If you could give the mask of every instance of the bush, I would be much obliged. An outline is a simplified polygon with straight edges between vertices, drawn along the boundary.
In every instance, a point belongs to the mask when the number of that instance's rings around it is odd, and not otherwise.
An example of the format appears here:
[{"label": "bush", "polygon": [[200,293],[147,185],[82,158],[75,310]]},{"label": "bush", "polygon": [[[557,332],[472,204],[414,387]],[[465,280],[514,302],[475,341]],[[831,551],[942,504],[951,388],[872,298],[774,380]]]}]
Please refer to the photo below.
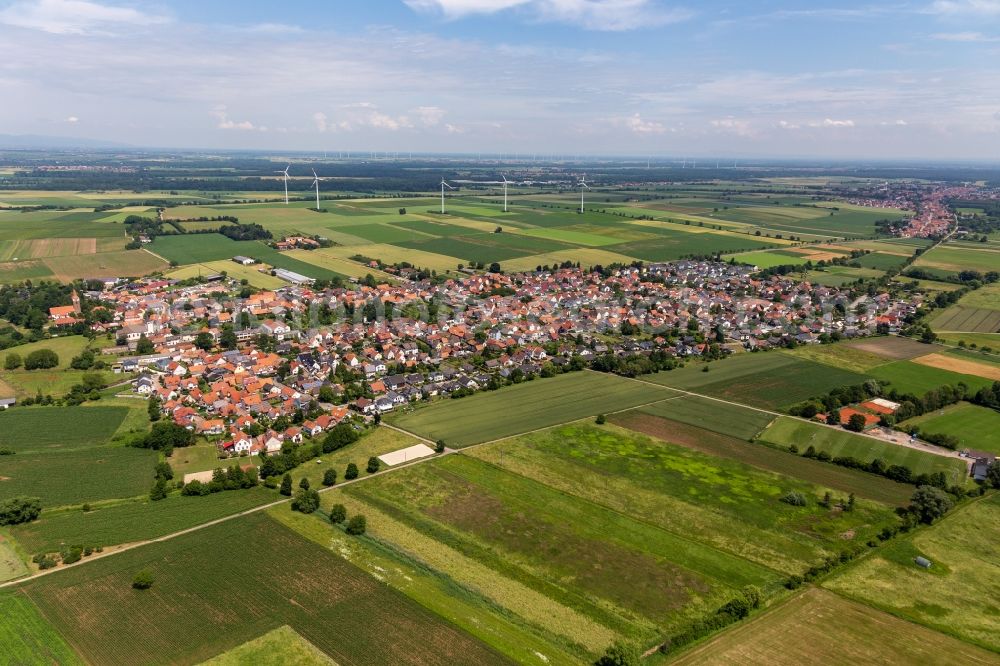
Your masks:
[{"label": "bush", "polygon": [[41,512],[41,503],[39,498],[31,497],[15,497],[0,502],[0,525],[13,525],[25,523],[35,520]]},{"label": "bush", "polygon": [[313,513],[319,508],[320,502],[320,498],[318,492],[307,488],[304,488],[297,491],[291,505],[292,510],[307,514]]},{"label": "bush", "polygon": [[283,476],[279,491],[281,495],[288,496],[292,496],[292,478],[290,474],[287,473]]},{"label": "bush", "polygon": [[795,491],[790,491],[782,496],[779,500],[790,505],[802,507],[807,505],[807,501],[805,497],[802,493]]},{"label": "bush", "polygon": [[358,478],[359,472],[356,463],[348,463],[345,473],[345,479],[349,480],[353,480]]},{"label": "bush", "polygon": [[11,352],[6,355],[5,362],[4,366],[6,370],[14,370],[22,366],[22,358],[17,352]]},{"label": "bush", "polygon": [[606,416],[603,414],[598,414],[595,420],[595,424],[602,425],[606,423]]},{"label": "bush", "polygon": [[322,452],[329,453],[342,448],[358,440],[360,437],[359,433],[348,423],[341,423],[331,429],[325,438],[322,445]]},{"label": "bush", "polygon": [[352,517],[350,519],[347,523],[346,532],[351,535],[363,535],[366,531],[366,520],[365,516],[360,514]]},{"label": "bush", "polygon": [[378,472],[380,468],[380,462],[377,457],[371,456],[368,461],[366,470],[369,474],[373,474]]},{"label": "bush", "polygon": [[154,574],[149,569],[145,569],[138,572],[133,579],[132,586],[134,589],[141,590],[145,590],[151,588],[155,580]]},{"label": "bush", "polygon": [[441,439],[436,441],[435,450],[436,453],[442,453],[445,451],[446,445],[445,441]]},{"label": "bush", "polygon": [[918,517],[920,521],[929,524],[942,517],[954,506],[954,502],[944,490],[930,486],[919,486],[911,498],[910,510]]},{"label": "bush", "polygon": [[59,357],[55,352],[49,349],[44,348],[33,351],[24,358],[24,366],[26,370],[45,369],[49,369],[58,366],[59,362]]},{"label": "bush", "polygon": [[595,662],[595,666],[639,666],[641,663],[641,656],[638,649],[631,645],[617,641],[606,649],[604,654]]},{"label": "bush", "polygon": [[330,521],[336,524],[341,524],[347,519],[347,511],[345,505],[341,504],[335,504],[332,508],[330,514]]}]

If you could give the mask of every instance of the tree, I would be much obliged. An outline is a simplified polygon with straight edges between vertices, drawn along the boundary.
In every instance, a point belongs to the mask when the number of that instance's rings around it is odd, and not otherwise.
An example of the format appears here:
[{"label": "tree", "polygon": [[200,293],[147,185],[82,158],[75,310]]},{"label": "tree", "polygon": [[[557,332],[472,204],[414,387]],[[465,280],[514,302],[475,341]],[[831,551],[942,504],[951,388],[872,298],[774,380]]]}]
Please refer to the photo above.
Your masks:
[{"label": "tree", "polygon": [[356,430],[348,423],[340,423],[329,431],[323,442],[323,453],[329,453],[335,451],[348,445],[358,440],[360,436]]},{"label": "tree", "polygon": [[231,325],[228,325],[223,327],[220,337],[220,346],[224,349],[229,350],[233,350],[237,348],[238,342],[234,329]]},{"label": "tree", "polygon": [[599,414],[596,418],[595,423],[599,425],[602,425],[606,423],[606,416],[603,414]]},{"label": "tree", "polygon": [[345,479],[349,480],[353,480],[358,478],[359,472],[356,464],[352,462],[348,464],[345,473]]},{"label": "tree", "polygon": [[133,442],[133,446],[157,450],[170,451],[174,448],[190,446],[194,443],[195,438],[193,432],[171,421],[162,421],[153,424],[151,431],[143,437]]},{"label": "tree", "polygon": [[196,337],[194,343],[196,347],[205,351],[210,351],[214,345],[214,338],[209,332],[199,332]]},{"label": "tree", "polygon": [[929,524],[946,514],[955,504],[945,491],[931,486],[924,485],[918,487],[911,498],[910,510],[918,517],[920,521]]},{"label": "tree", "polygon": [[1000,458],[993,461],[988,467],[986,477],[986,482],[990,484],[994,488],[1000,489]]},{"label": "tree", "polygon": [[373,474],[378,472],[380,468],[380,462],[377,457],[371,456],[368,461],[366,470],[369,474]]},{"label": "tree", "polygon": [[5,370],[14,370],[22,366],[22,360],[21,355],[15,352],[11,352],[6,355],[5,362]]},{"label": "tree", "polygon": [[856,501],[855,493],[850,493],[848,499],[847,503],[844,508],[845,511],[850,512],[854,510]]},{"label": "tree", "polygon": [[489,272],[492,273],[497,274],[501,272],[501,265],[497,262],[492,262],[489,267]]},{"label": "tree", "polygon": [[337,476],[336,470],[330,468],[325,470],[322,482],[324,486],[332,486],[336,484]]},{"label": "tree", "polygon": [[132,586],[134,589],[141,590],[145,590],[151,588],[155,580],[154,574],[149,569],[143,569],[136,574],[133,579]]},{"label": "tree", "polygon": [[25,370],[48,369],[58,366],[59,362],[59,357],[55,352],[46,348],[33,351],[24,358],[24,366]]},{"label": "tree", "polygon": [[310,482],[308,478],[304,477],[300,480],[299,487],[300,488],[306,490],[310,489]]},{"label": "tree", "polygon": [[166,479],[162,478],[158,478],[151,489],[149,495],[149,499],[152,501],[158,501],[167,498]]},{"label": "tree", "polygon": [[331,508],[330,517],[331,523],[339,524],[343,523],[347,517],[347,511],[345,505],[341,504],[336,504]]},{"label": "tree", "polygon": [[849,430],[856,432],[861,432],[865,429],[866,423],[865,417],[861,414],[852,414],[849,418],[846,428]]},{"label": "tree", "polygon": [[595,666],[639,666],[641,663],[641,656],[638,649],[631,645],[616,641],[606,649],[605,654],[595,662]]},{"label": "tree", "polygon": [[148,416],[151,422],[159,421],[161,417],[161,405],[159,397],[155,395],[151,395],[147,406]]},{"label": "tree", "polygon": [[320,500],[318,492],[307,488],[304,488],[297,491],[291,505],[292,510],[307,514],[313,513],[319,508]]},{"label": "tree", "polygon": [[286,496],[291,496],[292,492],[292,478],[290,474],[286,473],[283,477],[279,490],[280,494]]},{"label": "tree", "polygon": [[155,349],[153,343],[142,333],[136,345],[136,353],[142,355],[146,355],[154,353]]},{"label": "tree", "polygon": [[41,512],[41,503],[39,498],[35,497],[28,497],[20,496],[0,501],[0,525],[13,525],[25,523],[35,520]]},{"label": "tree", "polygon": [[435,453],[442,453],[445,451],[446,445],[445,441],[442,439],[438,439],[435,445]]},{"label": "tree", "polygon": [[366,519],[364,515],[357,515],[353,516],[347,521],[346,532],[351,535],[363,535],[366,531]]},{"label": "tree", "polygon": [[839,425],[841,418],[839,409],[832,409],[828,414],[825,422],[829,425]]}]

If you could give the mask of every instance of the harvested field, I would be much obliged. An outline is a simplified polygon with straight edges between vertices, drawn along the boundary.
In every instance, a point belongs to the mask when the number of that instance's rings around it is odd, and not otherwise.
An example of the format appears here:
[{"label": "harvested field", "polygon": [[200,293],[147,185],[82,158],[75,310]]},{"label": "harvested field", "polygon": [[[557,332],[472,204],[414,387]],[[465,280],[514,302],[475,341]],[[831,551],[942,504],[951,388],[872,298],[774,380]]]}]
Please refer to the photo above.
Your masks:
[{"label": "harvested field", "polygon": [[842,598],[824,590],[811,588],[771,608],[749,622],[739,624],[689,651],[683,653],[672,663],[679,666],[767,664],[771,666],[799,666],[803,664],[822,664],[826,666],[855,666],[859,664],[878,664],[888,666],[908,666],[912,664],[932,664],[959,666],[996,664],[997,656],[948,636],[910,623],[878,610]]},{"label": "harvested field", "polygon": [[908,338],[895,336],[884,336],[843,343],[848,347],[868,352],[892,360],[905,360],[928,354],[940,348]]},{"label": "harvested field", "polygon": [[1000,366],[987,364],[937,353],[933,353],[912,359],[913,363],[958,373],[977,376],[996,381],[1000,381]]},{"label": "harvested field", "polygon": [[970,307],[962,305],[953,305],[934,318],[931,324],[935,330],[948,331],[963,331],[983,333],[991,333],[1000,332],[1000,311],[993,309]]}]

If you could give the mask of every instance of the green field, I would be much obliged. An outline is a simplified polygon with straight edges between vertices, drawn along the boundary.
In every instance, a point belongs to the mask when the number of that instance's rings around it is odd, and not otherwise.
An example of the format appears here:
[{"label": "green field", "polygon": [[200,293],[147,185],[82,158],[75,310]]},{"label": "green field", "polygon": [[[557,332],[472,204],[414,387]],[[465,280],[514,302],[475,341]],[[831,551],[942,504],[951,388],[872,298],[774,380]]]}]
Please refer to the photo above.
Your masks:
[{"label": "green field", "polygon": [[[567,494],[523,476],[466,456],[450,456],[343,489],[344,494],[370,505],[451,548],[622,635],[646,642],[654,638],[660,627],[673,625],[712,607],[741,586],[752,583],[767,586],[777,583],[775,572],[709,546],[695,544],[680,534],[659,527],[646,516],[638,519]],[[408,544],[396,544],[403,551]]]},{"label": "green field", "polygon": [[[23,359],[32,352],[42,349],[49,349],[57,354],[59,362],[55,369],[62,370],[69,368],[72,358],[78,355],[89,346],[87,338],[81,335],[68,336],[51,338],[9,348],[0,352],[0,357],[6,357],[7,354],[16,353]],[[12,371],[4,371],[5,376]],[[36,371],[23,371],[19,372],[38,372]]]},{"label": "green field", "polygon": [[140,449],[116,447],[61,450],[57,453],[21,453],[0,457],[0,499],[16,496],[35,496],[41,499],[44,508],[114,498],[132,497],[146,493],[152,484],[154,464],[157,458],[155,452]]},{"label": "green field", "polygon": [[725,435],[746,440],[752,439],[764,429],[775,417],[771,414],[753,409],[698,396],[681,395],[637,408],[636,411],[692,425]]},{"label": "green field", "polygon": [[939,434],[943,433],[952,435],[958,438],[960,447],[989,452],[1000,455],[1000,413],[990,409],[963,402],[903,422],[905,426],[917,426],[922,433]]},{"label": "green field", "polygon": [[909,666],[913,664],[935,664],[955,666],[995,664],[998,659],[995,655],[940,633],[917,626],[888,614],[819,589],[810,588],[786,601],[780,603],[749,622],[739,624],[690,650],[684,652],[672,663],[681,666],[761,664],[776,666],[799,666],[803,664],[822,664],[826,666],[855,666],[859,664],[880,664],[888,666]]},{"label": "green field", "polygon": [[864,375],[797,358],[782,351],[742,354],[707,364],[691,363],[682,368],[658,373],[643,379],[660,384],[766,409],[775,409],[823,394],[836,387],[863,383],[868,378]]},{"label": "green field", "polygon": [[[862,374],[866,373],[874,367],[888,363],[887,359],[872,352],[845,344],[828,344],[824,345],[808,345],[799,347],[790,352],[796,358],[822,363],[826,365]],[[932,349],[924,345],[923,351],[929,353]]]},{"label": "green field", "polygon": [[95,506],[88,513],[77,509],[68,509],[49,514],[45,513],[36,521],[11,528],[12,536],[30,553],[58,551],[60,544],[113,545],[148,540],[246,510],[278,499],[274,493],[263,488],[247,490],[223,492],[201,497],[184,497],[176,493],[154,503],[145,499]]},{"label": "green field", "polygon": [[251,664],[258,666],[337,666],[331,658],[304,639],[290,627],[285,625],[228,651],[203,663],[202,666],[240,666]]},{"label": "green field", "polygon": [[945,473],[949,484],[965,485],[968,476],[965,462],[958,458],[941,456],[855,434],[845,430],[822,425],[782,416],[760,435],[760,441],[785,448],[795,444],[802,453],[810,446],[814,446],[817,452],[825,451],[833,457],[850,456],[867,463],[878,457],[890,465],[895,464],[908,466],[915,475],[939,472]]},{"label": "green field", "polygon": [[913,490],[911,486],[862,472],[806,458],[781,449],[749,442],[743,439],[711,431],[709,422],[699,425],[678,422],[651,413],[645,407],[612,415],[608,420],[622,427],[714,456],[731,459],[761,469],[810,482],[823,487],[897,506],[907,505]]},{"label": "green field", "polygon": [[280,252],[258,241],[234,241],[220,234],[192,234],[160,237],[149,247],[152,251],[170,261],[175,261],[181,265],[227,260],[237,255],[248,256],[274,267],[284,268],[317,279],[336,279],[344,276],[328,269],[301,261]]},{"label": "green field", "polygon": [[956,386],[960,383],[965,383],[974,393],[977,389],[992,385],[992,380],[977,376],[959,373],[923,365],[909,361],[898,361],[874,368],[868,372],[873,377],[904,393],[912,393],[919,396],[930,390],[946,385]]},{"label": "green field", "polygon": [[[384,585],[326,549],[303,538],[263,514],[250,515],[186,535],[87,563],[28,583],[21,588],[87,662],[112,664],[197,663],[286,625],[343,666],[355,664],[452,664],[459,660],[471,663],[498,664],[509,662],[437,616]],[[136,591],[130,586],[134,573],[148,567],[156,577],[151,591]]]},{"label": "green field", "polygon": [[[1000,538],[1000,495],[994,494],[956,510],[937,524],[896,540],[877,552],[835,575],[824,583],[825,587],[896,615],[958,637],[1000,653],[1000,608],[996,605],[1000,595],[1000,562],[997,558],[996,544]],[[918,568],[912,560],[920,554],[933,562],[929,570]]]},{"label": "green field", "polygon": [[912,265],[917,268],[928,268],[955,273],[965,270],[974,270],[982,272],[996,271],[1000,270],[1000,251],[993,249],[983,249],[958,246],[952,243],[947,243],[937,246],[922,255]]},{"label": "green field", "polygon": [[62,452],[66,450],[90,447],[106,443],[119,427],[130,410],[125,407],[53,407],[14,408],[0,413],[0,448],[8,448],[20,453]]},{"label": "green field", "polygon": [[1000,310],[993,309],[969,307],[960,304],[956,304],[947,308],[931,320],[931,326],[936,330],[951,332],[995,333],[1000,332]]},{"label": "green field", "polygon": [[613,375],[591,372],[576,372],[514,385],[490,392],[481,392],[459,400],[443,399],[414,411],[388,417],[392,424],[431,440],[443,439],[450,447],[461,447],[501,438],[606,412],[612,412],[663,399],[673,394],[669,389],[662,389]]},{"label": "green field", "polygon": [[76,666],[85,664],[66,642],[54,626],[47,621],[36,606],[19,591],[5,591],[0,594],[0,643],[3,647],[3,657],[4,663],[22,666]]}]

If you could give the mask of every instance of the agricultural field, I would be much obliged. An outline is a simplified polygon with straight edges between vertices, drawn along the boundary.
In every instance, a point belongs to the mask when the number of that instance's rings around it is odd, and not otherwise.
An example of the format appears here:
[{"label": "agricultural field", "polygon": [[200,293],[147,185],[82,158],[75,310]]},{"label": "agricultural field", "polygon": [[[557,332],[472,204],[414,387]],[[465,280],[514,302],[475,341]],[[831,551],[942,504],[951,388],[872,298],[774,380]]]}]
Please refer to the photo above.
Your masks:
[{"label": "agricultural field", "polygon": [[950,332],[994,333],[1000,332],[1000,286],[992,284],[970,292],[965,295],[955,304],[947,308],[932,319],[931,326],[935,331]]},{"label": "agricultural field", "polygon": [[484,391],[458,400],[446,399],[399,414],[394,413],[387,419],[394,425],[432,441],[443,439],[449,447],[461,447],[510,436],[598,414],[612,412],[656,401],[671,396],[674,392],[613,375],[586,371],[565,374],[506,387],[493,391]]},{"label": "agricultural field", "polygon": [[[794,357],[848,370],[856,373],[863,374],[876,367],[890,362],[885,357],[848,344],[822,344],[820,345],[804,345],[788,352]],[[927,351],[928,347],[924,346],[922,350]]]},{"label": "agricultural field", "polygon": [[919,257],[912,265],[916,268],[927,268],[936,269],[949,273],[957,273],[964,270],[975,270],[983,273],[1000,270],[1000,249],[972,248],[951,243],[944,243],[930,250]]},{"label": "agricultural field", "polygon": [[880,356],[888,360],[906,360],[938,351],[940,351],[940,347],[923,343],[910,338],[895,336],[879,336],[843,343],[837,347],[845,347]]},{"label": "agricultural field", "polygon": [[275,500],[275,493],[262,488],[247,490],[222,492],[202,497],[187,497],[175,494],[154,503],[145,498],[95,505],[88,513],[76,508],[43,513],[38,520],[11,528],[12,537],[30,554],[56,551],[62,543],[110,546],[148,540],[250,509]]},{"label": "agricultural field", "polygon": [[34,496],[41,499],[44,508],[67,504],[136,496],[147,492],[152,483],[154,465],[158,456],[152,451],[121,447],[92,447],[94,448],[62,450],[57,453],[19,453],[15,455],[0,456],[0,499],[18,496]]},{"label": "agricultural field", "polygon": [[[21,356],[23,360],[28,354],[41,349],[49,349],[57,354],[59,362],[54,370],[64,370],[70,367],[71,360],[89,346],[89,342],[87,338],[81,335],[56,337],[16,346],[0,352],[0,356],[6,357],[8,353],[15,353]],[[2,371],[7,373],[12,371]]]},{"label": "agricultural field", "polygon": [[967,483],[968,472],[965,461],[957,457],[942,456],[852,433],[840,428],[835,428],[788,417],[780,417],[760,435],[759,441],[786,449],[795,444],[801,453],[811,446],[818,452],[825,451],[833,457],[850,456],[867,463],[876,458],[880,458],[888,465],[906,465],[915,475],[943,472],[951,484],[963,485]]},{"label": "agricultural field", "polygon": [[808,282],[827,286],[840,287],[858,280],[878,277],[882,275],[883,271],[867,268],[858,268],[834,265],[808,271],[805,278]]},{"label": "agricultural field", "polygon": [[304,639],[289,626],[284,625],[207,661],[203,662],[201,666],[241,666],[247,664],[258,666],[338,666],[331,658]]},{"label": "agricultural field", "polygon": [[22,666],[49,666],[56,664],[63,666],[83,666],[84,662],[66,642],[57,629],[47,621],[35,604],[18,591],[0,591],[0,645],[3,645],[5,662]]},{"label": "agricultural field", "polygon": [[728,436],[750,441],[771,423],[775,416],[769,413],[704,397],[682,394],[640,407],[626,413],[639,412],[707,429]]},{"label": "agricultural field", "polygon": [[[930,390],[946,385],[956,386],[960,383],[964,383],[973,391],[992,384],[992,380],[983,377],[961,373],[921,364],[912,359],[911,361],[897,361],[874,368],[868,373],[874,378],[902,392],[912,393],[919,396]],[[956,367],[961,363],[956,361]]]},{"label": "agricultural field", "polygon": [[662,385],[677,388],[766,409],[775,409],[823,394],[836,387],[861,383],[868,379],[865,375],[798,358],[781,351],[742,354],[711,363],[691,363],[682,368],[661,372],[643,379]]},{"label": "agricultural field", "polygon": [[23,407],[0,412],[0,448],[8,448],[19,453],[59,453],[69,450],[87,448],[106,443],[117,430],[127,415],[128,408],[122,407]]},{"label": "agricultural field", "polygon": [[[90,562],[26,583],[21,589],[84,659],[91,663],[137,664],[156,663],[195,663],[208,659],[286,625],[342,666],[366,664],[451,664],[459,661],[501,665],[511,662],[439,617],[320,546],[302,537],[260,512],[193,533]],[[132,577],[141,569],[149,569],[156,578],[151,591],[132,590]]]},{"label": "agricultural field", "polygon": [[970,353],[966,356],[962,356],[958,350],[942,354],[935,353],[915,358],[911,361],[917,364],[967,375],[971,375],[995,381],[1000,381],[1000,367],[987,356],[983,354],[976,354]]},{"label": "agricultural field", "polygon": [[744,439],[709,430],[712,426],[707,422],[700,424],[681,423],[656,414],[644,407],[609,416],[609,421],[624,428],[710,455],[734,460],[761,469],[796,478],[838,491],[896,506],[906,505],[912,493],[913,487],[862,472],[802,457],[780,449],[748,442]]},{"label": "agricultural field", "polygon": [[908,666],[912,664],[936,664],[955,666],[995,664],[996,655],[943,634],[920,627],[881,611],[853,602],[821,589],[810,588],[776,605],[749,622],[742,623],[685,652],[669,663],[679,666],[709,665],[714,666],[763,663],[779,666],[796,666],[809,663],[823,664],[827,666],[853,666],[864,663],[892,666]]},{"label": "agricultural field", "polygon": [[[834,575],[822,584],[826,588],[903,618],[926,626],[996,652],[1000,651],[1000,614],[996,604],[1000,594],[1000,564],[996,556],[996,545],[1000,537],[1000,496],[994,493],[957,509],[932,526],[920,529],[905,537],[896,539],[878,551]],[[913,561],[919,555],[932,561],[929,569],[921,569]]]},{"label": "agricultural field", "polygon": [[957,437],[961,448],[989,452],[1000,457],[1000,414],[994,410],[962,402],[903,422],[903,426],[917,426],[922,433],[940,434],[945,433]]},{"label": "agricultural field", "polygon": [[[467,456],[449,456],[342,489],[344,494],[389,515],[416,530],[569,608],[614,632],[645,643],[656,637],[658,629],[697,615],[747,583],[775,586],[778,576],[772,571],[706,545],[695,545],[682,536],[652,523],[646,514],[640,520],[552,488],[548,485]],[[512,443],[504,449],[513,456],[520,447]],[[407,544],[395,544],[406,551]]]}]

